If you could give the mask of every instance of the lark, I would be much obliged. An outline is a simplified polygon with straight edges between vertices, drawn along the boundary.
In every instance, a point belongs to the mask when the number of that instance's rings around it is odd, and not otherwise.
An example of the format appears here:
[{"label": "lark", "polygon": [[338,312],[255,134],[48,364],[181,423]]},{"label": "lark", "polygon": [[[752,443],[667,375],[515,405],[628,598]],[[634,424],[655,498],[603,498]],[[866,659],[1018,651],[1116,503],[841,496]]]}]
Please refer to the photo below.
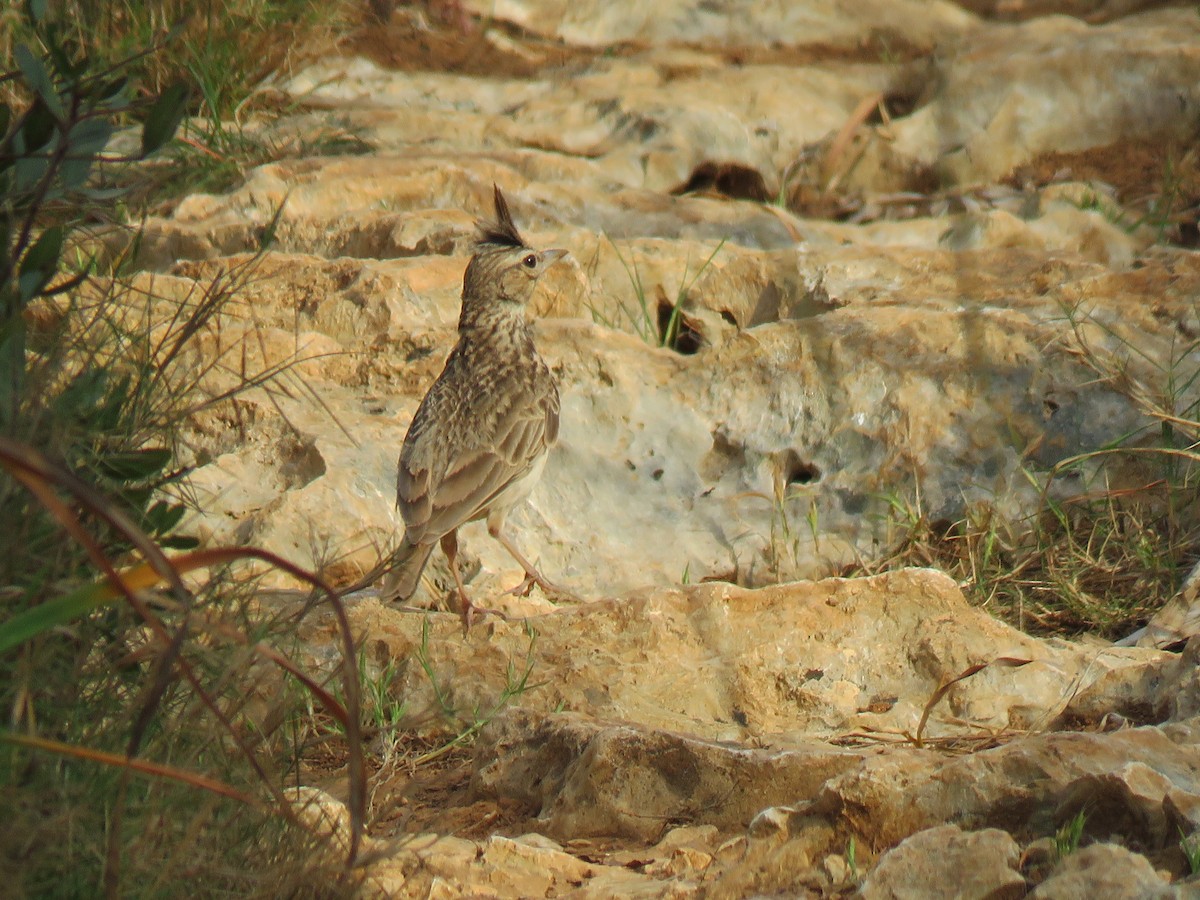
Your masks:
[{"label": "lark", "polygon": [[495,221],[480,221],[474,253],[465,271],[457,341],[441,373],[422,400],[406,434],[398,465],[397,505],[406,526],[404,541],[392,557],[392,573],[380,592],[385,600],[406,599],[414,593],[434,545],[440,544],[448,560],[464,625],[468,629],[476,615],[457,564],[457,529],[468,522],[486,518],[488,531],[525,570],[526,579],[511,592],[528,592],[535,583],[549,594],[571,596],[542,576],[504,532],[506,513],[526,499],[541,475],[550,449],[558,440],[560,401],[555,379],[536,348],[525,309],[543,272],[566,254],[565,249],[534,250],[515,228],[506,200],[498,187],[494,187]]}]

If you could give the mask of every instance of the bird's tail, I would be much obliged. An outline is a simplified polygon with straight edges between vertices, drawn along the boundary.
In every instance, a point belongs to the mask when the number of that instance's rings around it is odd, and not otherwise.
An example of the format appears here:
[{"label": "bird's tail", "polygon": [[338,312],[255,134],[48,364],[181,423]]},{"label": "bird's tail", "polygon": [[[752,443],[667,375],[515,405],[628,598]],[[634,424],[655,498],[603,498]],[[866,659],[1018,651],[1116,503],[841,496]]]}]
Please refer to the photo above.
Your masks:
[{"label": "bird's tail", "polygon": [[433,549],[433,545],[410,544],[404,541],[394,553],[389,564],[389,570],[380,590],[380,599],[384,601],[407,600],[415,593],[422,573]]}]

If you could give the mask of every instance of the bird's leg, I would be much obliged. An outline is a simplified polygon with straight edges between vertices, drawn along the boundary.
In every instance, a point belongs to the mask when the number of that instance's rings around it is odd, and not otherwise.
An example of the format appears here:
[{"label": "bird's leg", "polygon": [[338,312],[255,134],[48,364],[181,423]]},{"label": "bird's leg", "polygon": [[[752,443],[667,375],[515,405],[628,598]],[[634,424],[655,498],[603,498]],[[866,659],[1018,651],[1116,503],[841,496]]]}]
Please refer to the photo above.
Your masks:
[{"label": "bird's leg", "polygon": [[505,618],[504,614],[497,610],[482,608],[472,603],[467,593],[457,561],[458,545],[456,531],[452,531],[441,537],[441,546],[447,558],[449,566],[455,582],[460,615],[462,619],[464,636],[480,615],[490,614]]},{"label": "bird's leg", "polygon": [[502,516],[498,517],[488,516],[488,533],[503,546],[525,571],[526,577],[521,583],[507,592],[516,595],[527,596],[535,583],[551,598],[573,602],[583,602],[576,595],[545,578],[523,555],[514,544],[503,532],[504,521]]},{"label": "bird's leg", "polygon": [[441,538],[441,547],[447,558],[450,571],[455,581],[459,610],[463,623],[464,634],[468,631],[475,618],[475,608],[469,598],[457,562],[457,556],[458,548],[456,530],[452,530]]}]

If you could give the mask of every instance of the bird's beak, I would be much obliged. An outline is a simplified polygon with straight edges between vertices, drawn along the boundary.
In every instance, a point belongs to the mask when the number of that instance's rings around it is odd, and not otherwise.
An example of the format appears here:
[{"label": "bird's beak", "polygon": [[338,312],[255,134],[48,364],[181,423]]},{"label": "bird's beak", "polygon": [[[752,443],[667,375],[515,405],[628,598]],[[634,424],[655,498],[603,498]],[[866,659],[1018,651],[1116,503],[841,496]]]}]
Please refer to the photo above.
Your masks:
[{"label": "bird's beak", "polygon": [[542,251],[542,258],[547,268],[554,263],[566,256],[569,252],[565,249],[557,248]]}]

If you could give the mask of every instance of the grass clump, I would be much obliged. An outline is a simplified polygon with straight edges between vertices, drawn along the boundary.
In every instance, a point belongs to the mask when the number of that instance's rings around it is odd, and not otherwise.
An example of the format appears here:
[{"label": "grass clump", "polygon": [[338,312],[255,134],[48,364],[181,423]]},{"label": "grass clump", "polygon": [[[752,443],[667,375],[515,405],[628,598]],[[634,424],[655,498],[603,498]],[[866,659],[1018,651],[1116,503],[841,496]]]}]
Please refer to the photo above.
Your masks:
[{"label": "grass clump", "polygon": [[610,237],[609,241],[629,280],[633,295],[631,302],[619,298],[616,314],[608,316],[594,306],[590,309],[594,321],[607,327],[630,330],[650,345],[674,350],[681,353],[695,353],[701,344],[701,337],[687,325],[684,316],[684,307],[693,286],[708,268],[728,240],[722,239],[694,272],[689,275],[690,264],[685,264],[680,286],[673,302],[668,298],[664,289],[659,284],[657,297],[653,302],[648,296],[647,287],[635,260],[627,258]]},{"label": "grass clump", "polygon": [[[116,274],[100,275],[82,240],[127,192],[106,177],[112,165],[139,172],[140,161],[168,145],[186,111],[186,89],[148,90],[137,81],[133,58],[108,65],[81,51],[40,3],[30,3],[21,28],[31,39],[12,44],[16,67],[0,77],[10,91],[0,107],[0,519],[0,701],[8,714],[0,727],[0,802],[8,817],[0,835],[0,876],[11,896],[145,896],[178,893],[277,896],[349,892],[357,877],[352,865],[365,803],[353,648],[340,605],[318,580],[275,556],[251,549],[196,551],[171,558],[163,550],[195,543],[176,529],[184,512],[176,440],[179,423],[203,404],[223,399],[196,395],[206,369],[193,344],[253,270],[253,259],[216,277],[206,289],[159,320],[151,307],[163,301]],[[280,685],[294,683],[345,730],[353,832],[348,856],[326,850],[327,837],[304,825],[286,788],[300,765],[298,736],[281,730],[294,700]],[[312,583],[341,626],[341,701],[281,651],[293,643],[300,609],[267,606],[230,578],[230,567],[249,557]],[[111,137],[128,122],[139,123],[139,149],[119,158],[105,151]]]},{"label": "grass clump", "polygon": [[1195,832],[1189,836],[1184,834],[1180,828],[1181,837],[1179,847],[1188,865],[1188,873],[1193,876],[1200,873],[1200,832]]},{"label": "grass clump", "polygon": [[1062,859],[1078,850],[1084,833],[1087,817],[1085,809],[1080,809],[1072,819],[1061,826],[1056,833],[1054,839],[1055,852],[1058,859]]},{"label": "grass clump", "polygon": [[952,523],[930,521],[917,503],[908,503],[893,495],[885,499],[893,525],[903,535],[888,556],[868,568],[873,571],[914,564],[942,569],[961,583],[973,604],[978,605],[1027,632],[1038,634],[1095,633],[1112,638],[1121,637],[1142,624],[1177,591],[1190,563],[1200,556],[1200,540],[1195,532],[1173,532],[1166,521],[1147,503],[1127,503],[1121,491],[1097,491],[1065,501],[1044,497],[1044,510],[1019,520],[1008,520],[989,504],[974,504],[962,519]]},{"label": "grass clump", "polygon": [[[900,535],[888,557],[868,567],[870,572],[906,564],[939,567],[960,581],[972,601],[1022,629],[1035,633],[1093,633],[1120,639],[1142,625],[1174,595],[1200,556],[1200,339],[1181,328],[1164,354],[1157,355],[1125,338],[1094,317],[1073,308],[1065,311],[1073,339],[1068,349],[1100,380],[1131,400],[1151,424],[1093,451],[1061,460],[1049,471],[1024,470],[1027,478],[1041,493],[1040,508],[1020,520],[1007,518],[988,502],[971,505],[959,522],[930,521],[918,498],[885,497],[889,527]],[[1068,474],[1086,486],[1069,494],[1056,490]]]},{"label": "grass clump", "polygon": [[[277,108],[280,94],[261,89],[266,78],[314,56],[332,43],[332,35],[356,15],[354,5],[343,0],[323,4],[308,0],[208,0],[201,4],[172,0],[64,0],[55,4],[31,2],[30,7],[48,8],[40,16],[22,17],[15,9],[1,15],[0,59],[12,59],[20,46],[61,52],[85,61],[90,72],[118,71],[136,86],[140,97],[161,96],[177,90],[186,98],[181,133],[152,166],[121,180],[126,190],[120,204],[136,210],[159,205],[192,190],[223,191],[240,181],[248,167],[285,157],[292,149],[244,127],[250,107]],[[20,84],[0,85],[0,99],[7,93],[9,101],[24,101]],[[361,142],[342,142],[333,152],[361,152]],[[119,125],[129,124],[128,117],[116,117]]]}]

